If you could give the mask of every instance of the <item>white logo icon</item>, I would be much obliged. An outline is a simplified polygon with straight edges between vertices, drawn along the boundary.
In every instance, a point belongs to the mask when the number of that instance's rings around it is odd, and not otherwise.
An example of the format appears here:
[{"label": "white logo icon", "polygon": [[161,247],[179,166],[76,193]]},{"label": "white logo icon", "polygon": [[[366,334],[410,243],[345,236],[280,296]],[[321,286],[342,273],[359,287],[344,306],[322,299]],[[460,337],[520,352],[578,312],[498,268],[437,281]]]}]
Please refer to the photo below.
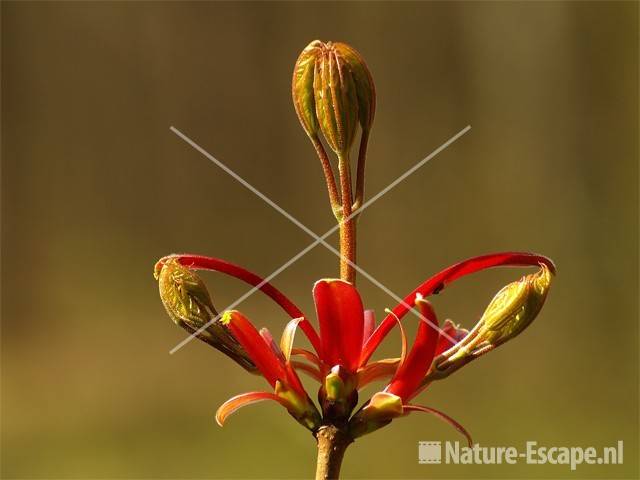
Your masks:
[{"label": "white logo icon", "polygon": [[441,460],[442,450],[440,441],[434,441],[430,442],[426,441],[419,441],[419,464],[440,464]]}]

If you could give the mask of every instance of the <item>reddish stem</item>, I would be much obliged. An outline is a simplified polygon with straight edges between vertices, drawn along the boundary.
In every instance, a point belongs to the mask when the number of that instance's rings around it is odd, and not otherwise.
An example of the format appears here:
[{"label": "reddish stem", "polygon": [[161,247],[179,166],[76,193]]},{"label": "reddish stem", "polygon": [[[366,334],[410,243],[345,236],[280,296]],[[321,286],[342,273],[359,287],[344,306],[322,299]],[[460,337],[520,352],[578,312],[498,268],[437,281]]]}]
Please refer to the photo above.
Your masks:
[{"label": "reddish stem", "polygon": [[340,223],[339,239],[340,245],[340,278],[349,282],[355,286],[356,272],[353,266],[356,261],[356,219],[352,217],[353,205],[352,191],[350,169],[348,154],[344,155],[338,154],[339,160],[338,165],[341,189],[342,211],[342,215],[338,219]]},{"label": "reddish stem", "polygon": [[335,179],[330,161],[324,148],[318,137],[316,136],[310,138],[320,160],[327,187],[332,210],[337,219],[341,213],[341,206]]},{"label": "reddish stem", "polygon": [[354,206],[354,210],[359,209],[362,205],[364,200],[365,182],[365,169],[366,157],[369,133],[369,130],[363,130],[361,136],[358,157],[356,181],[356,190]]}]

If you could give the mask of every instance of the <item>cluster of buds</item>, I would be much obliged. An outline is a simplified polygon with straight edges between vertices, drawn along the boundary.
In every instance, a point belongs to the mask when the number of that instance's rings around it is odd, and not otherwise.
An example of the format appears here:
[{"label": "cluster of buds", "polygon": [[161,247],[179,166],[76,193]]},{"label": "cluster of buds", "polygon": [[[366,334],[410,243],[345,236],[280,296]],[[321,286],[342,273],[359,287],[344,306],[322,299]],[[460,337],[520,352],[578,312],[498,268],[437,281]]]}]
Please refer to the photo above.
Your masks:
[{"label": "cluster of buds", "polygon": [[[377,324],[372,310],[366,310],[355,284],[355,221],[364,196],[364,166],[367,144],[375,112],[375,90],[371,75],[361,55],[346,44],[314,41],[302,52],[295,65],[292,91],[296,112],[321,161],[333,211],[340,225],[340,279],[321,279],[314,284],[313,293],[318,330],[295,304],[270,283],[242,267],[220,259],[196,255],[170,255],[159,260],[154,270],[163,304],[172,320],[193,335],[222,352],[249,372],[262,375],[272,390],[245,393],[231,398],[218,409],[216,419],[221,426],[232,413],[244,406],[265,400],[277,401],[301,424],[313,432],[319,442],[328,427],[338,430],[345,439],[343,448],[355,438],[374,431],[412,412],[429,413],[449,423],[471,441],[471,437],[460,424],[444,413],[431,407],[412,403],[413,399],[435,381],[442,379],[518,335],[536,318],[545,302],[555,270],[553,262],[544,256],[523,252],[505,252],[470,258],[444,269],[416,287]],[[537,267],[537,271],[507,285],[495,295],[474,327],[469,331],[447,320],[440,326],[434,307],[427,299],[461,277],[492,267]],[[278,304],[289,319],[278,343],[266,328],[258,330],[246,316],[235,310],[218,313],[197,270],[210,270],[230,275],[258,289]],[[371,361],[373,355],[391,330],[396,326],[401,330],[402,348],[399,357]],[[355,198],[352,194],[349,153],[354,142],[358,124],[361,129]],[[410,349],[403,327],[403,318],[412,310],[420,320]],[[383,381],[385,386],[358,407],[360,391],[374,381]],[[312,401],[298,374],[302,372],[318,382],[317,404]],[[341,193],[335,183],[334,168],[321,141],[320,134],[337,157]],[[294,342],[298,328],[306,335],[311,349],[295,347]],[[317,478],[326,478],[336,474],[326,471]],[[327,453],[338,447],[330,442]]]},{"label": "cluster of buds", "polygon": [[[441,417],[470,438],[464,429],[452,419],[428,407],[408,404],[409,400],[422,391],[433,381],[445,378],[465,365],[503,344],[521,333],[536,318],[546,299],[552,279],[553,263],[541,263],[538,271],[509,284],[499,291],[490,302],[480,319],[470,332],[447,320],[435,344],[427,345],[429,337],[433,341],[435,337],[422,333],[425,323],[421,323],[414,345],[409,355],[398,368],[393,379],[384,391],[376,393],[351,420],[357,434],[370,432],[411,411],[425,411]],[[415,302],[423,317],[429,319],[432,323],[437,321],[431,305],[419,294]],[[413,375],[404,372],[413,369]]]},{"label": "cluster of buds", "polygon": [[154,271],[154,276],[158,282],[159,286],[160,297],[168,315],[176,324],[231,358],[248,371],[255,371],[255,365],[230,331],[220,320],[220,316],[214,307],[209,293],[203,281],[194,271],[182,265],[174,258],[169,258],[156,264]]},{"label": "cluster of buds", "polygon": [[[216,418],[221,426],[229,416],[243,406],[264,400],[273,400],[283,405],[298,422],[315,433],[324,425],[342,425],[352,439],[386,426],[394,419],[415,411],[428,412],[451,424],[471,441],[471,437],[460,424],[439,410],[410,402],[435,380],[443,378],[521,333],[539,313],[547,296],[555,267],[547,257],[526,253],[501,253],[472,258],[451,266],[423,282],[399,304],[376,326],[373,311],[364,309],[362,299],[354,286],[345,280],[327,279],[315,282],[313,294],[319,328],[319,333],[297,306],[268,282],[239,266],[215,258],[190,255],[174,255],[160,259],[155,268],[162,300],[169,315],[177,324],[227,355],[247,370],[262,375],[273,388],[273,392],[249,392],[232,398],[219,408]],[[468,331],[447,320],[441,329],[433,306],[427,298],[462,276],[495,266],[538,266],[538,271],[506,286],[496,294],[473,329]],[[216,314],[205,286],[196,273],[198,269],[219,271],[259,287],[291,317],[278,344],[267,329],[258,330],[242,313],[234,310]],[[369,361],[394,324],[401,328],[402,352],[400,357]],[[420,320],[415,339],[409,350],[401,318],[414,308]],[[372,382],[389,379],[387,385],[375,394],[356,411],[359,391]],[[319,408],[311,401],[297,373],[302,372],[319,382]],[[297,348],[293,344],[298,327],[304,332],[313,350]]]}]

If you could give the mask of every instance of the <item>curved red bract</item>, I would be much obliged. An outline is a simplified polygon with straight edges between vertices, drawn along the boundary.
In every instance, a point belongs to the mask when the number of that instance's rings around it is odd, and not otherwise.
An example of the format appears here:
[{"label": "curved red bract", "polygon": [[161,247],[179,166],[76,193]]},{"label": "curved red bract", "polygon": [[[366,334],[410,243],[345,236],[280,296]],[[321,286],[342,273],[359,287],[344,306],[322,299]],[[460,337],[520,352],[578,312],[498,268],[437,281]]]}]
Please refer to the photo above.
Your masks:
[{"label": "curved red bract", "polygon": [[392,314],[387,315],[375,331],[367,341],[363,349],[360,364],[364,366],[379,345],[396,323],[393,315],[401,318],[414,306],[417,294],[426,297],[438,293],[450,283],[466,275],[494,267],[507,266],[511,267],[520,266],[536,266],[540,264],[545,264],[555,274],[555,266],[551,259],[544,256],[525,252],[500,252],[502,253],[491,254],[475,257],[457,263],[441,271],[421,284],[405,297],[403,301],[392,310]]}]

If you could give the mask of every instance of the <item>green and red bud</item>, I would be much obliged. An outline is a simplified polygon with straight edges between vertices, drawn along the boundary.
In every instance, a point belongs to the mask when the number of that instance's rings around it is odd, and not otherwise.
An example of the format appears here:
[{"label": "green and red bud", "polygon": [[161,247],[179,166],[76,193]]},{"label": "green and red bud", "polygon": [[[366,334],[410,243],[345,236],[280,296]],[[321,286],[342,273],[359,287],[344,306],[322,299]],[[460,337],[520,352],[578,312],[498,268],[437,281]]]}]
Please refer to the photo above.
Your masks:
[{"label": "green and red bud", "polygon": [[518,335],[531,324],[540,311],[546,299],[550,287],[553,274],[546,264],[541,264],[538,272],[523,277],[519,280],[511,283],[502,288],[490,302],[478,323],[463,339],[436,358],[427,379],[443,378],[464,365],[499,346]]},{"label": "green and red bud", "polygon": [[460,423],[441,411],[434,408],[420,405],[408,404],[403,403],[402,399],[398,396],[388,392],[377,392],[371,399],[349,422],[349,431],[353,439],[374,431],[387,425],[394,419],[401,416],[405,416],[413,412],[421,412],[430,414],[447,423],[465,436],[469,447],[473,446],[473,441],[470,434]]},{"label": "green and red bud", "polygon": [[208,291],[203,281],[195,272],[179,263],[178,259],[170,258],[156,264],[154,271],[154,277],[158,280],[160,297],[167,313],[172,320],[178,325],[228,356],[249,371],[256,372],[255,364],[251,361],[246,352],[224,325],[217,319],[218,315],[214,307]]},{"label": "green and red bud", "polygon": [[370,433],[389,424],[394,419],[404,414],[402,399],[397,395],[387,392],[377,392],[371,398],[367,404],[354,415],[349,422],[349,429],[354,438]]},{"label": "green and red bud", "polygon": [[305,393],[301,393],[285,386],[281,382],[277,382],[275,390],[275,394],[283,400],[285,406],[290,414],[303,426],[312,431],[318,430],[322,422],[321,416],[316,407]]},{"label": "green and red bud", "polygon": [[346,420],[353,410],[358,402],[357,381],[357,375],[349,373],[346,369],[336,364],[325,377],[318,394],[319,401],[323,411],[324,417],[334,420]]},{"label": "green and red bud", "polygon": [[361,55],[350,46],[339,42],[322,42],[316,39],[303,50],[295,64],[292,83],[292,96],[297,115],[307,135],[313,140],[317,138],[318,129],[321,131],[331,149],[338,155],[346,155],[353,143],[358,123],[364,132],[370,131],[375,112],[375,89],[371,75]]}]

